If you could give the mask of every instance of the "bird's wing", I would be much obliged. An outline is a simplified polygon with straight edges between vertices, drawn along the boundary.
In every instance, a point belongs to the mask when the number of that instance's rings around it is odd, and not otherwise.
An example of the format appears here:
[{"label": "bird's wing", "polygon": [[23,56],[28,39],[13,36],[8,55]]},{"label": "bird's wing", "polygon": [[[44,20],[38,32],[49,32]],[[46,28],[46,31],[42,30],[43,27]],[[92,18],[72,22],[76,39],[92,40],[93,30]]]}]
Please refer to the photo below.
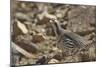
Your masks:
[{"label": "bird's wing", "polygon": [[[67,32],[64,34],[64,37],[63,40],[65,44],[68,44],[67,46],[70,46],[70,47],[79,47],[79,48],[84,48],[85,45],[85,40],[80,36],[72,32]],[[69,43],[69,44],[68,43]]]},{"label": "bird's wing", "polygon": [[68,48],[69,47],[70,48],[74,48],[75,47],[74,43],[73,39],[72,41],[69,37],[64,36],[62,40],[64,45],[64,46]]}]

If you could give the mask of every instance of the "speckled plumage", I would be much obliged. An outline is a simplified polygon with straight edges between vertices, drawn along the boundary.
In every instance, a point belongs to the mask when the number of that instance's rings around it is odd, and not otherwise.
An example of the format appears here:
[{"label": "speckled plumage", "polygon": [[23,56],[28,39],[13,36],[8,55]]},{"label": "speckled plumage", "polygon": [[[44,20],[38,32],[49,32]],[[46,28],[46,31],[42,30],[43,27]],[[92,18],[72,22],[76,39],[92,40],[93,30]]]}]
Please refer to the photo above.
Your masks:
[{"label": "speckled plumage", "polygon": [[85,49],[85,45],[86,45],[85,41],[82,37],[77,34],[72,32],[67,32],[69,31],[65,30],[62,28],[61,27],[59,23],[56,19],[51,19],[50,22],[52,26],[56,36],[57,40],[57,47],[62,50],[62,51],[68,53],[66,52],[71,53],[76,52],[78,49],[78,51],[84,49]]}]

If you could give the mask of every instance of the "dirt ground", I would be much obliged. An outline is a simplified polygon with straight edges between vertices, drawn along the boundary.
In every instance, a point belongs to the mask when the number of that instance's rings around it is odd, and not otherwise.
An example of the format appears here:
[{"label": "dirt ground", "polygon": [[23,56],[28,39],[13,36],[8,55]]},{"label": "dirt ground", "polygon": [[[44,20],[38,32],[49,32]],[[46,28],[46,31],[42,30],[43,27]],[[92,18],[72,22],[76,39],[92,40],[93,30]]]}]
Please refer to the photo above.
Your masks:
[{"label": "dirt ground", "polygon": [[[11,48],[11,65],[29,65],[46,64],[64,63],[80,62],[84,62],[95,61],[96,59],[96,21],[96,6],[92,5],[80,5],[66,4],[48,3],[30,2],[19,2],[12,3],[11,10]],[[50,17],[57,18],[62,28],[66,29],[65,30],[73,32],[81,36],[85,39],[87,44],[89,48],[82,55],[78,54],[70,56],[65,56],[58,52],[58,51],[62,51],[56,47],[56,38],[53,30],[49,22],[49,18],[47,17]]]}]

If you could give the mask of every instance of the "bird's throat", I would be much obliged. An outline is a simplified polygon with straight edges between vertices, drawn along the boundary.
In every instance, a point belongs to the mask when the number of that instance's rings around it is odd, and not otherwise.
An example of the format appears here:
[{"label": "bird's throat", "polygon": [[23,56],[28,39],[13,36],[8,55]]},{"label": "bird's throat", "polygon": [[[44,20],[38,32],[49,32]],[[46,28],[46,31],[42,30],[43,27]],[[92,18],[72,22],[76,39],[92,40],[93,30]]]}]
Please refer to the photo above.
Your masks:
[{"label": "bird's throat", "polygon": [[59,23],[57,22],[55,22],[52,24],[55,35],[58,36],[61,34],[62,30],[62,29]]}]

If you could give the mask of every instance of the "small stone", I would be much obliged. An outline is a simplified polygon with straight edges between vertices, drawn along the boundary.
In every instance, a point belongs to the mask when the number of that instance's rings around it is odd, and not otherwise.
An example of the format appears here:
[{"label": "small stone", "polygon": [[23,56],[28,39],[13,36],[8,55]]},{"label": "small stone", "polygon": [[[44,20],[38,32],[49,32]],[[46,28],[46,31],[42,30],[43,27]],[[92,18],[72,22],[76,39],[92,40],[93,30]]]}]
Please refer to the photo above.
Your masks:
[{"label": "small stone", "polygon": [[20,63],[20,65],[23,65],[28,64],[27,60],[24,58],[23,57]]},{"label": "small stone", "polygon": [[22,34],[27,34],[28,32],[28,30],[24,24],[19,21],[17,21],[17,25],[19,29],[24,33]]},{"label": "small stone", "polygon": [[59,49],[57,47],[52,47],[54,48],[51,50],[56,51]]},{"label": "small stone", "polygon": [[51,59],[48,63],[52,64],[53,63],[59,63],[59,61],[55,59]]},{"label": "small stone", "polygon": [[18,11],[15,15],[15,17],[21,20],[25,20],[32,21],[32,19],[27,15],[23,13],[19,12]]},{"label": "small stone", "polygon": [[45,37],[41,34],[35,34],[37,35],[33,35],[33,40],[31,40],[35,43],[43,42],[45,39]]}]

